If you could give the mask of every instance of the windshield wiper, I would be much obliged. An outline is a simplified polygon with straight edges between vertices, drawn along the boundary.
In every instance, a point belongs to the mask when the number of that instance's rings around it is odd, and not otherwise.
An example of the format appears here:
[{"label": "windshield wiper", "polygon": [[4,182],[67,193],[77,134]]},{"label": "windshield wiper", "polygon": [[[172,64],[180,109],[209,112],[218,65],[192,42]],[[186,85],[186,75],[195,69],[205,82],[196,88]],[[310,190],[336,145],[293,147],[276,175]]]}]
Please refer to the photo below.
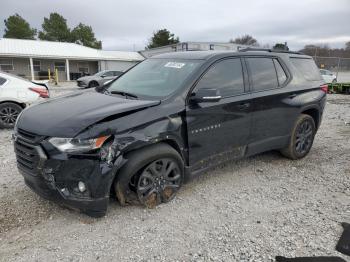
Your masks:
[{"label": "windshield wiper", "polygon": [[112,91],[108,93],[111,94],[115,94],[125,96],[126,98],[131,97],[137,99],[138,97],[137,95],[123,91]]}]

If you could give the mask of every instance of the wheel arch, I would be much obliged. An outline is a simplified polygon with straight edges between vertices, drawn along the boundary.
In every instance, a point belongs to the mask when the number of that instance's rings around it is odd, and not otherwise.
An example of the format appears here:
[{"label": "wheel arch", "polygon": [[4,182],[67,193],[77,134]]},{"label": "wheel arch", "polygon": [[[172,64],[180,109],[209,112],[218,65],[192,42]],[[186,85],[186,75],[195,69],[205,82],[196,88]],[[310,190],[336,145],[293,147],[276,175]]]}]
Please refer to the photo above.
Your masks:
[{"label": "wheel arch", "polygon": [[[124,186],[122,186],[123,183],[118,182],[124,180],[122,174],[126,174],[131,162],[134,166],[134,161],[143,154],[145,150],[150,149],[159,145],[163,145],[168,146],[177,152],[179,156],[183,162],[184,167],[186,162],[185,162],[182,155],[180,146],[177,143],[177,142],[171,139],[165,139],[159,140],[157,142],[144,145],[125,152],[121,155],[125,162],[119,167],[117,169],[111,182],[110,188],[110,192],[114,192],[121,205],[125,205],[129,201],[133,202],[133,200],[128,192],[129,190]],[[185,175],[185,168],[183,172],[184,177]],[[130,178],[134,174],[130,173]]]},{"label": "wheel arch", "polygon": [[319,109],[315,107],[310,107],[312,108],[309,108],[302,110],[301,114],[305,114],[311,116],[313,119],[315,123],[316,128],[318,129],[320,122],[320,113]]},{"label": "wheel arch", "polygon": [[25,105],[27,104],[16,101],[10,100],[3,100],[5,101],[0,101],[0,104],[9,103],[17,104],[18,105],[23,109],[27,106]]}]

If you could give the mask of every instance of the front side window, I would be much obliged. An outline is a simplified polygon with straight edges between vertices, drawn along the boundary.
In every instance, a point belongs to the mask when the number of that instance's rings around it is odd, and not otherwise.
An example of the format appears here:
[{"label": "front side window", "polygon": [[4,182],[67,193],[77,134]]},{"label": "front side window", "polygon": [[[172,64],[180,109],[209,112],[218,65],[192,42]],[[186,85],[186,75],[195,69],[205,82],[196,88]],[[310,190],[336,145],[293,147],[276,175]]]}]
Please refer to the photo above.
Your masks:
[{"label": "front side window", "polygon": [[242,68],[241,61],[238,57],[233,59],[226,59],[218,62],[211,67],[200,80],[197,85],[195,89],[197,90],[203,88],[214,88],[219,90],[222,97],[227,97],[244,93],[244,84]]},{"label": "front side window", "polygon": [[160,98],[165,97],[173,93],[177,90],[182,87],[182,85],[186,80],[203,62],[202,60],[168,59],[167,58],[161,59],[152,58],[144,61],[134,67],[111,84],[107,91],[111,92],[115,91],[120,92],[126,92],[134,94],[138,96],[149,98]]},{"label": "front side window", "polygon": [[0,59],[0,70],[5,71],[12,71],[14,70],[13,61],[12,59]]},{"label": "front side window", "polygon": [[253,85],[253,90],[255,91],[259,91],[271,89],[276,88],[278,87],[278,83],[277,78],[275,67],[272,59],[271,58],[263,57],[258,57],[254,58],[248,58],[246,59],[250,70],[252,83]]}]

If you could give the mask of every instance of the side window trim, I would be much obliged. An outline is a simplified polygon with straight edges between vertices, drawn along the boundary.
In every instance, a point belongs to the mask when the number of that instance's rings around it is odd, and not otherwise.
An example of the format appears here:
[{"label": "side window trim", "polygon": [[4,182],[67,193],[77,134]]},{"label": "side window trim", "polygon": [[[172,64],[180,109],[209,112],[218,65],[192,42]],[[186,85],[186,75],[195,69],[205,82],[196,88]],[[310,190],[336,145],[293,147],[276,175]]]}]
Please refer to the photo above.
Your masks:
[{"label": "side window trim", "polygon": [[246,75],[246,69],[243,65],[243,58],[240,56],[230,56],[228,57],[221,58],[217,60],[216,60],[209,65],[205,70],[199,77],[193,85],[189,92],[187,96],[188,98],[190,97],[192,92],[196,89],[197,85],[201,80],[206,73],[216,64],[225,60],[234,59],[239,59],[241,63],[242,73],[243,79],[243,83],[244,91],[243,93],[226,96],[222,97],[222,99],[225,99],[238,96],[245,95],[249,93],[249,86],[247,86],[246,78],[248,78]]}]

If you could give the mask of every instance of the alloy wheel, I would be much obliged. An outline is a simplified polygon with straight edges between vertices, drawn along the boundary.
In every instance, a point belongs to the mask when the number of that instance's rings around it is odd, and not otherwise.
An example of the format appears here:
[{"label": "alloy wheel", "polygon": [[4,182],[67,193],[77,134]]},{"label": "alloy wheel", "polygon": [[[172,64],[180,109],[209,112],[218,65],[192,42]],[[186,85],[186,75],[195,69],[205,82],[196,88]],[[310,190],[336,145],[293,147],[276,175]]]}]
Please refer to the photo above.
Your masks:
[{"label": "alloy wheel", "polygon": [[176,193],[180,187],[182,182],[182,178],[181,171],[177,163],[172,159],[168,158],[164,158],[155,161],[146,166],[143,170],[139,177],[137,185],[137,194],[140,202],[150,208],[153,208],[157,205],[163,202],[168,202],[173,199]]},{"label": "alloy wheel", "polygon": [[11,126],[15,124],[17,118],[20,112],[14,108],[10,107],[5,107],[1,109],[0,114],[0,121],[7,125]]},{"label": "alloy wheel", "polygon": [[309,120],[305,120],[298,126],[296,134],[295,147],[296,152],[301,155],[302,155],[309,151],[312,145],[313,137],[313,127],[310,121]]}]

